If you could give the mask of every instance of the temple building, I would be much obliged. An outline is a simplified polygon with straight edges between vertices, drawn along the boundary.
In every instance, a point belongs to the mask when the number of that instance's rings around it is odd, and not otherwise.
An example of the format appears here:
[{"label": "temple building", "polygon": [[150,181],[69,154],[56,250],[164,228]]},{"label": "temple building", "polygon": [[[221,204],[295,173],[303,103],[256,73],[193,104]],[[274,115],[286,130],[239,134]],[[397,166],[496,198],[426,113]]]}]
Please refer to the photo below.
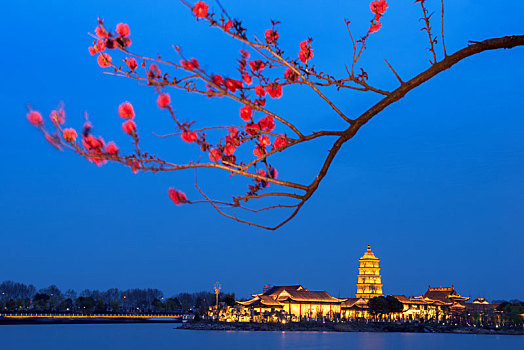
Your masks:
[{"label": "temple building", "polygon": [[453,286],[449,287],[429,287],[423,295],[412,297],[408,297],[404,295],[390,295],[402,303],[402,309],[384,314],[378,312],[375,304],[370,305],[376,309],[370,309],[369,300],[376,297],[384,297],[379,266],[380,261],[373,253],[369,244],[367,250],[359,260],[357,290],[354,298],[336,298],[330,295],[325,291],[312,291],[300,285],[268,286],[264,287],[263,292],[258,294],[252,294],[252,299],[236,301],[236,306],[226,307],[210,308],[208,317],[228,322],[295,322],[305,320],[336,320],[344,322],[351,321],[385,319],[407,322],[464,322],[491,323],[500,321],[500,313],[496,309],[497,305],[493,304],[482,298],[477,298],[473,302],[467,303],[470,298],[460,295]]},{"label": "temple building", "polygon": [[374,297],[383,296],[380,271],[379,264],[380,261],[371,251],[370,245],[368,244],[367,252],[359,259],[360,264],[358,277],[357,290],[355,297],[368,300]]},{"label": "temple building", "polygon": [[[290,286],[274,286],[265,290],[262,294],[252,294],[253,299],[246,301],[236,301],[241,307],[249,309],[248,313],[252,316],[262,316],[272,314],[280,310],[284,312],[287,318],[291,321],[297,321],[305,318],[312,319],[316,319],[324,317],[330,318],[334,318],[340,315],[342,302],[346,299],[339,299],[331,296],[325,291],[311,291],[299,285],[292,285]],[[241,314],[246,315],[246,310],[241,310]]]},{"label": "temple building", "polygon": [[361,298],[347,298],[341,305],[341,318],[346,320],[357,319],[362,319],[360,318],[366,319],[370,317],[368,305],[368,300]]},{"label": "temple building", "polygon": [[464,315],[466,306],[465,301],[471,298],[462,296],[452,287],[441,287],[433,288],[429,286],[427,291],[421,296],[417,296],[409,298],[403,295],[391,295],[402,303],[404,308],[402,314],[398,316],[402,319],[415,320],[435,320],[439,321],[462,315]]},{"label": "temple building", "polygon": [[426,301],[438,301],[448,306],[449,310],[452,314],[462,314],[465,309],[465,302],[471,298],[462,296],[456,292],[453,285],[450,287],[444,287],[432,288],[430,285],[425,293],[425,294],[419,297],[413,297],[416,299],[420,299]]}]

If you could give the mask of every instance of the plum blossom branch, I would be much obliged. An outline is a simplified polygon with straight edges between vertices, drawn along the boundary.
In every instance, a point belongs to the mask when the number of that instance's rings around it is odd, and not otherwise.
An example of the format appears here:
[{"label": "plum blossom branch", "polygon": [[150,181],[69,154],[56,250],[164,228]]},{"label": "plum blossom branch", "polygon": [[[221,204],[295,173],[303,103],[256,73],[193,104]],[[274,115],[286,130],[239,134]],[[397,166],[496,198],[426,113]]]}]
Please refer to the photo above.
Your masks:
[{"label": "plum blossom branch", "polygon": [[[209,158],[209,162],[194,161],[182,164],[165,160],[141,148],[139,133],[133,106],[128,100],[118,106],[118,116],[123,119],[122,129],[133,147],[132,153],[124,154],[113,141],[108,142],[93,133],[93,127],[87,117],[80,133],[72,128],[64,128],[65,114],[62,106],[51,112],[50,117],[54,131],[48,130],[40,113],[29,106],[28,119],[54,147],[60,150],[70,150],[99,166],[110,161],[128,167],[135,173],[148,171],[156,173],[195,169],[195,187],[205,200],[190,200],[182,191],[172,188],[168,189],[168,196],[176,205],[210,203],[218,213],[239,222],[274,231],[293,219],[318,188],[342,146],[356,135],[361,127],[390,105],[400,100],[410,91],[466,58],[484,51],[524,46],[524,35],[516,35],[475,42],[448,56],[445,49],[443,23],[442,28],[444,59],[437,61],[434,45],[437,40],[431,35],[430,17],[423,0],[417,0],[423,11],[423,19],[430,42],[433,58],[431,66],[405,83],[389,63],[384,60],[401,85],[392,91],[381,90],[367,83],[368,73],[361,67],[361,74],[355,75],[355,68],[365,49],[367,40],[383,26],[381,20],[388,7],[386,0],[371,1],[370,7],[373,17],[365,35],[356,41],[346,21],[353,48],[353,57],[351,71],[346,65],[347,77],[340,80],[327,73],[320,72],[310,63],[313,57],[312,37],[301,42],[298,58],[286,58],[283,51],[278,45],[278,22],[272,21],[272,27],[265,31],[265,43],[255,36],[254,41],[247,39],[246,30],[238,20],[232,20],[222,7],[222,16],[217,19],[205,2],[199,1],[193,6],[183,0],[198,20],[206,19],[212,27],[217,27],[235,39],[248,45],[258,57],[251,59],[249,51],[241,50],[238,62],[239,78],[213,74],[202,68],[197,59],[184,57],[179,48],[174,47],[181,59],[181,63],[130,53],[130,30],[126,23],[118,23],[114,32],[108,31],[100,19],[95,32],[95,40],[89,50],[95,56],[100,67],[114,69],[105,73],[128,78],[154,87],[157,94],[157,106],[168,113],[174,122],[175,131],[158,137],[180,136],[184,142],[197,146]],[[283,87],[294,84],[310,86],[349,126],[342,130],[323,130],[307,134],[300,132],[293,123],[270,111],[265,102],[281,98]],[[193,122],[183,122],[177,116],[170,96],[166,90],[171,87],[210,97],[226,96],[240,103],[239,116],[246,124],[235,126],[217,125],[195,128]],[[307,185],[280,179],[273,159],[280,153],[287,151],[296,145],[327,137],[335,138],[332,146],[311,183]],[[206,195],[197,182],[196,173],[199,168],[218,169],[250,180],[247,193],[234,196],[232,201],[215,200]],[[382,95],[381,99],[354,120],[349,118],[319,89],[329,86],[360,91],[371,91]],[[275,226],[261,225],[225,211],[238,209],[252,213],[276,209],[290,209],[289,215]],[[264,198],[270,200],[287,199],[293,204],[277,204],[256,208],[241,204]],[[115,48],[129,57],[124,58],[124,65],[117,65],[107,52]],[[236,151],[239,147],[252,147],[254,158],[240,157]],[[276,131],[279,126],[288,128],[298,136],[292,137]],[[177,77],[170,76],[173,72],[162,72],[165,66],[182,74]],[[266,191],[270,184],[280,186],[272,192]],[[279,74],[276,79],[269,74],[275,72]],[[137,59],[142,60],[140,71]],[[442,2],[442,24],[444,13]]]}]

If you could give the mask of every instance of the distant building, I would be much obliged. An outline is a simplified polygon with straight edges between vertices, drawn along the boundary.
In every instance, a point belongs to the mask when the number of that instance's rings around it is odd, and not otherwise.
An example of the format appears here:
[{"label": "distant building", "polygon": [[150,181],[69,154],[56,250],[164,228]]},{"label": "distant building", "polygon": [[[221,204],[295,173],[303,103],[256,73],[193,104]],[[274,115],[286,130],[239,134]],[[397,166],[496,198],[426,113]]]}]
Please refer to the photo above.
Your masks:
[{"label": "distant building", "polygon": [[464,297],[455,291],[454,286],[433,288],[429,286],[427,291],[421,296],[417,296],[409,298],[403,295],[391,295],[403,304],[404,308],[401,317],[410,320],[435,320],[439,321],[448,319],[453,316],[459,316],[464,314],[466,306],[465,302],[470,297]]},{"label": "distant building", "polygon": [[285,312],[293,320],[299,320],[305,318],[323,318],[321,317],[334,318],[341,313],[341,304],[346,299],[339,299],[331,296],[325,291],[311,291],[299,285],[293,285],[289,286],[275,286],[266,290],[261,294],[254,294],[252,299],[244,302],[236,301],[241,307],[248,308],[258,314],[253,316],[263,316],[265,313],[269,313],[280,310]]},{"label": "distant building", "polygon": [[367,250],[359,260],[357,291],[354,298],[336,298],[330,295],[325,291],[312,291],[300,285],[274,286],[266,285],[261,293],[252,295],[252,299],[245,301],[236,301],[237,305],[232,307],[211,308],[208,316],[223,321],[258,322],[291,322],[303,320],[335,319],[344,320],[374,319],[379,318],[410,322],[415,321],[441,321],[490,323],[497,322],[499,317],[496,309],[497,305],[491,304],[484,298],[478,298],[470,303],[466,303],[471,298],[460,295],[453,286],[449,287],[428,287],[427,291],[421,296],[409,297],[402,295],[391,295],[403,305],[403,311],[385,314],[373,314],[369,308],[369,300],[376,297],[383,297],[379,260],[368,245]]},{"label": "distant building", "polygon": [[367,300],[374,297],[383,296],[380,271],[379,264],[380,261],[371,251],[370,245],[368,244],[367,252],[359,259],[360,264],[358,277],[357,290],[355,297]]},{"label": "distant building", "polygon": [[368,299],[358,298],[347,298],[341,305],[341,318],[346,319],[358,319],[363,318],[365,319],[370,317],[368,305]]}]

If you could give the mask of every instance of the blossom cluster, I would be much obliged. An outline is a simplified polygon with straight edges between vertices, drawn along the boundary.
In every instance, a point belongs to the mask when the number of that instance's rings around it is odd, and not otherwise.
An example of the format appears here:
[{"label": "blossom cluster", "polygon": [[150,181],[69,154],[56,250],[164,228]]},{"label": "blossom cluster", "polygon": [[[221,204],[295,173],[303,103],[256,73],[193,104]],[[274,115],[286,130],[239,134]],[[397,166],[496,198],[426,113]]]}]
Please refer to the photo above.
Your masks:
[{"label": "blossom cluster", "polygon": [[369,29],[369,32],[372,33],[376,32],[382,27],[382,23],[380,21],[381,17],[383,16],[386,11],[388,7],[387,1],[385,0],[377,0],[371,2],[370,7],[371,12],[375,15],[372,21],[372,23]]},{"label": "blossom cluster", "polygon": [[[97,61],[100,67],[105,68],[110,67],[112,63],[112,58],[108,53],[104,52],[107,49],[115,49],[119,48],[124,49],[131,45],[130,32],[129,25],[124,23],[118,23],[114,33],[106,30],[103,24],[103,21],[99,19],[99,24],[95,29],[96,41],[93,42],[93,46],[88,48],[91,55],[99,54],[97,58]],[[130,59],[130,61],[126,62],[133,71],[137,66],[135,59]]]},{"label": "blossom cluster", "polygon": [[[254,167],[254,184],[250,185],[248,194],[252,195],[269,186],[268,179],[277,179],[278,173],[274,166],[268,163],[268,156],[288,148],[291,142],[285,133],[275,133],[276,121],[286,122],[266,109],[267,98],[278,99],[283,96],[283,85],[293,84],[310,77],[311,72],[315,73],[314,66],[306,66],[314,56],[311,37],[301,42],[297,58],[287,59],[281,64],[262,54],[259,58],[252,58],[249,52],[242,48],[238,62],[239,76],[235,77],[207,72],[196,58],[184,58],[177,48],[182,60],[169,66],[182,72],[186,77],[170,77],[168,72],[162,72],[164,60],[132,55],[128,50],[131,44],[129,24],[119,22],[113,32],[106,30],[103,21],[99,19],[95,32],[95,40],[89,48],[90,55],[96,56],[100,68],[114,67],[116,73],[146,81],[148,85],[155,87],[157,94],[156,104],[162,109],[168,111],[175,122],[177,133],[184,142],[197,145],[213,164],[238,168],[246,164],[237,160],[237,149],[243,145],[250,147],[255,158],[247,162]],[[123,119],[122,130],[134,140],[137,152],[133,156],[122,157],[115,142],[105,142],[102,137],[93,135],[91,122],[86,121],[80,133],[81,141],[77,143],[78,133],[74,128],[60,128],[65,122],[65,113],[61,107],[51,113],[50,118],[57,129],[56,135],[50,135],[44,128],[44,119],[38,111],[30,110],[27,116],[29,122],[43,131],[47,139],[57,148],[66,145],[96,164],[101,165],[110,160],[119,162],[128,166],[136,173],[142,166],[134,107],[126,100],[118,106],[118,115]],[[241,103],[239,115],[243,125],[235,127],[215,127],[227,131],[217,143],[210,143],[204,130],[193,130],[193,122],[180,122],[175,115],[171,97],[165,90],[165,86],[174,86],[190,92],[202,93],[210,97],[229,96]],[[220,20],[215,20],[216,14],[209,11],[209,5],[202,1],[198,1],[190,8],[197,20],[204,19],[230,35],[247,40],[241,22],[222,15]],[[380,21],[388,7],[387,0],[371,1],[370,8],[374,16],[367,34],[377,32],[382,25]],[[272,27],[264,32],[266,48],[278,55],[284,54],[277,45],[280,35],[276,27],[278,22],[272,21]],[[125,71],[113,63],[113,58],[106,51],[111,49],[117,49],[133,56],[122,59],[130,71]],[[169,187],[168,196],[177,205],[190,202],[184,193]],[[143,59],[140,66],[144,68],[144,77],[138,69],[137,57]],[[284,70],[275,77],[274,71]]]},{"label": "blossom cluster", "polygon": [[313,51],[311,48],[311,43],[312,39],[311,38],[302,42],[301,42],[300,46],[299,59],[304,63],[305,63],[310,59],[313,57]]}]

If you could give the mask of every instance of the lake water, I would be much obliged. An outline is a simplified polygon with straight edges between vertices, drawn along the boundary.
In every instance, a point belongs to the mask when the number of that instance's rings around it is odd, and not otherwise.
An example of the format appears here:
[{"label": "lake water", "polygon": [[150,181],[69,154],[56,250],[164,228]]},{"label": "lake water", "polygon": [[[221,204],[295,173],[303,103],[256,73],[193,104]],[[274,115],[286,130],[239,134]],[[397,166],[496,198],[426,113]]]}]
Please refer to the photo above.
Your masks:
[{"label": "lake water", "polygon": [[176,324],[114,324],[96,325],[10,325],[0,326],[0,350],[59,350],[108,349],[115,350],[124,349],[128,350],[199,349],[228,350],[240,349],[257,350],[290,349],[368,350],[407,350],[411,349],[436,350],[473,349],[477,350],[510,349],[524,349],[524,336],[463,335],[455,334],[376,333],[336,333],[296,332],[236,332],[175,330]]}]

